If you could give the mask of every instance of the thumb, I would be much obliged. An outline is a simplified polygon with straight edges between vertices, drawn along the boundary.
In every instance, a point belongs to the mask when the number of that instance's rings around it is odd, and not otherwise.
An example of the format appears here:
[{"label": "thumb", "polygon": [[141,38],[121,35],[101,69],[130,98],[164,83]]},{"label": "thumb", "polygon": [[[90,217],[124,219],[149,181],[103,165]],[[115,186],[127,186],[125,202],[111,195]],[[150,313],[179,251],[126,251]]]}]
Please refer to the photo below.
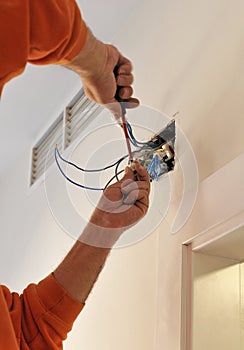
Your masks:
[{"label": "thumb", "polygon": [[126,180],[130,180],[135,181],[136,179],[135,175],[132,169],[128,166],[125,168],[125,172],[123,177],[120,181],[120,182],[124,182]]}]

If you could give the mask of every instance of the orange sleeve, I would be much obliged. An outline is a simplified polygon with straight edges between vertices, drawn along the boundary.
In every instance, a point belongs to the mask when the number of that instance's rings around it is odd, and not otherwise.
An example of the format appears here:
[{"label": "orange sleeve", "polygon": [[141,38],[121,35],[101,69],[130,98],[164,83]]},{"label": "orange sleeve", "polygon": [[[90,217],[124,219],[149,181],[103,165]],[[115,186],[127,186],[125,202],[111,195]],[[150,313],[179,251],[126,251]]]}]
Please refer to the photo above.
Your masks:
[{"label": "orange sleeve", "polygon": [[[8,289],[3,286],[5,299],[12,323],[18,345],[23,350],[48,350],[46,349],[58,350],[62,350],[62,341],[67,338],[67,334],[71,329],[74,321],[82,309],[84,305],[73,299],[56,281],[52,274],[37,284],[31,284],[26,288],[21,296],[16,293],[10,293]],[[1,343],[1,331],[0,333],[0,345]]]},{"label": "orange sleeve", "polygon": [[82,19],[80,11],[75,0],[12,0],[10,1],[0,1],[0,94],[4,84],[12,78],[23,71],[27,62],[38,64],[65,63],[72,60],[81,50],[85,42],[87,30],[86,24]]}]

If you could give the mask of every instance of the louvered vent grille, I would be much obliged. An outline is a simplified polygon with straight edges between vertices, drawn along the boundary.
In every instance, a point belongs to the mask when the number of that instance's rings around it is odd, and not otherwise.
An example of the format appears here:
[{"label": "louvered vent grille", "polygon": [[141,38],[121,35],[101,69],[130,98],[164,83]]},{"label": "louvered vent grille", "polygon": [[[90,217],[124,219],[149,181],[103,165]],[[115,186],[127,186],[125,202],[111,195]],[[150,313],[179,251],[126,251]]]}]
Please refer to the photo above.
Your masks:
[{"label": "louvered vent grille", "polygon": [[34,184],[37,179],[41,177],[46,169],[53,163],[54,159],[52,150],[56,143],[62,146],[63,134],[63,116],[61,115],[56,122],[52,125],[41,139],[33,149],[32,152],[32,162],[31,181],[31,185]]},{"label": "louvered vent grille", "polygon": [[45,134],[32,150],[31,184],[32,186],[54,162],[54,155],[53,151],[56,143],[57,145],[58,143],[60,151],[66,149],[92,121],[103,111],[103,107],[91,101],[86,97],[83,89],[78,93],[59,117],[53,125],[49,128]]},{"label": "louvered vent grille", "polygon": [[66,108],[65,119],[65,143],[64,147],[67,148],[79,135],[90,122],[100,114],[103,109],[101,106],[89,100],[85,95],[83,89],[80,94],[76,97],[76,101],[72,103]]}]

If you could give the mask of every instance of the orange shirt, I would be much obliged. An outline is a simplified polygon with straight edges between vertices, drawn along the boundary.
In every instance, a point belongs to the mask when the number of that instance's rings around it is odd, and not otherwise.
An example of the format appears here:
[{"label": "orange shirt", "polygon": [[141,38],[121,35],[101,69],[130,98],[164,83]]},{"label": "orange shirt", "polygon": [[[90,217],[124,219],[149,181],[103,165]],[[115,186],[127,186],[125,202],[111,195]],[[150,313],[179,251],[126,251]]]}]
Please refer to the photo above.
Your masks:
[{"label": "orange shirt", "polygon": [[23,72],[27,62],[40,65],[56,63],[63,64],[73,59],[79,53],[83,46],[86,38],[87,28],[82,18],[78,7],[74,0],[0,0],[0,96],[4,85],[9,80]]},{"label": "orange shirt", "polygon": [[[41,65],[55,63],[63,64],[71,60],[79,53],[83,46],[86,38],[87,28],[81,17],[80,11],[74,0],[0,0],[0,96],[5,83],[22,72],[28,62]],[[62,349],[62,340],[65,339],[75,319],[81,310],[83,305],[71,298],[61,286],[55,280],[52,274],[38,284],[30,284],[20,297],[17,293],[11,293],[6,286],[0,286],[0,350],[32,349],[39,350],[55,350]]]},{"label": "orange shirt", "polygon": [[0,350],[31,350],[58,350],[62,349],[62,341],[67,338],[67,334],[71,329],[74,321],[82,309],[84,305],[70,297],[67,293],[56,281],[52,274],[37,284],[31,284],[26,288],[21,296],[16,293],[11,293],[6,286],[0,286]]}]

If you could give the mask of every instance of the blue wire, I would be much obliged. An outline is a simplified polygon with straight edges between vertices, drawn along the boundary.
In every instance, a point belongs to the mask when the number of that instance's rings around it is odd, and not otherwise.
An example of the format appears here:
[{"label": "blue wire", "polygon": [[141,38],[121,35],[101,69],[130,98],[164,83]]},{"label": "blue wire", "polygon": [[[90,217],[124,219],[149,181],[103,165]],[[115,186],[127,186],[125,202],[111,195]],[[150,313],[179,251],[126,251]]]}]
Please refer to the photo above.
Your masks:
[{"label": "blue wire", "polygon": [[[118,174],[122,173],[123,171],[118,172],[118,168],[120,164],[128,155],[122,157],[114,163],[103,168],[93,169],[85,169],[78,166],[75,163],[68,161],[62,157],[58,149],[57,144],[54,152],[55,160],[59,170],[66,180],[76,186],[84,189],[102,191],[111,183],[114,178],[118,179]],[[115,174],[109,181],[104,188],[96,188],[83,185],[76,182],[69,178],[63,171],[58,161],[57,155],[63,162],[72,166],[81,171],[86,172],[99,172],[104,171],[115,166],[116,166],[115,173]],[[133,134],[131,125],[130,125],[128,121],[126,122],[127,130],[129,135],[130,141],[135,147],[141,147],[142,145],[146,145],[149,143],[147,142],[140,142],[136,140]]]},{"label": "blue wire", "polygon": [[[125,170],[123,170],[118,173],[117,172],[118,167],[122,161],[128,157],[128,155],[126,155],[122,157],[117,161],[111,165],[101,169],[102,170],[86,170],[79,167],[75,164],[64,159],[60,154],[56,145],[54,152],[55,160],[59,170],[66,180],[75,185],[81,188],[86,189],[92,190],[103,191],[112,181],[116,176],[124,171]],[[111,178],[104,188],[96,188],[83,185],[78,183],[74,181],[68,177],[66,175],[62,169],[58,161],[57,155],[58,155],[60,159],[64,161],[66,163],[73,166],[78,169],[87,172],[100,171],[105,170],[112,167],[116,165],[116,175]]]},{"label": "blue wire", "polygon": [[160,160],[157,154],[156,153],[153,157],[153,158],[150,163],[147,167],[147,169],[151,179],[154,180],[158,181],[158,179],[163,172],[162,166],[161,165]]},{"label": "blue wire", "polygon": [[[81,171],[86,172],[98,172],[106,170],[115,166],[116,165],[118,165],[116,164],[122,160],[120,159],[118,160],[112,164],[107,166],[103,168],[93,169],[85,169],[78,166],[76,164],[69,161],[68,161],[62,157],[59,151],[57,145],[56,147],[57,153],[59,158],[64,162],[72,166]],[[123,159],[125,158],[124,156]]]},{"label": "blue wire", "polygon": [[147,142],[141,142],[137,141],[133,134],[132,128],[128,121],[126,123],[127,129],[131,143],[136,147],[141,147],[142,145],[146,145],[149,143]]},{"label": "blue wire", "polygon": [[65,179],[74,185],[75,185],[81,188],[91,190],[103,191],[105,189],[103,188],[96,188],[83,185],[78,183],[74,181],[68,177],[66,175],[63,171],[58,161],[57,157],[57,153],[58,151],[56,146],[54,153],[55,159],[55,160],[59,170],[60,170],[61,174],[65,177]]}]

